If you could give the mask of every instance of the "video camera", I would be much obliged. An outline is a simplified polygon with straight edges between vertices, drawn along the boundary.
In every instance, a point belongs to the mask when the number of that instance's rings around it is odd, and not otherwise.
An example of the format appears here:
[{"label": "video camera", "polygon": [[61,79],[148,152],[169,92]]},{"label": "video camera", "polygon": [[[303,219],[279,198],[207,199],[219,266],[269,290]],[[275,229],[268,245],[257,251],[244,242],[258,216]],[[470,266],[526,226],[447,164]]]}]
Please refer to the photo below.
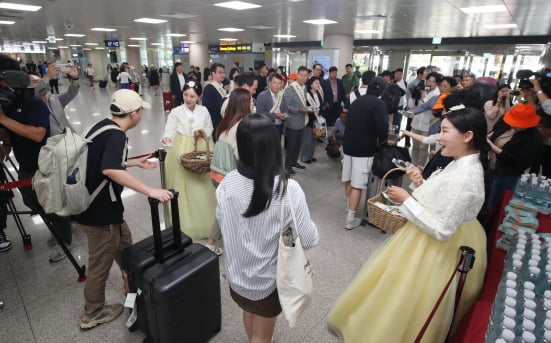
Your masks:
[{"label": "video camera", "polygon": [[534,72],[531,70],[525,69],[521,69],[523,70],[518,70],[516,74],[516,78],[520,80],[517,88],[528,89],[534,88],[532,84],[529,79],[533,76],[538,80],[541,86],[543,92],[550,96],[551,96],[551,69],[544,69],[540,72]]},{"label": "video camera", "polygon": [[5,71],[0,71],[0,81],[4,81],[10,86],[0,86],[0,104],[4,109],[10,106],[18,99],[22,99],[25,101],[31,101],[34,97],[34,89],[28,87],[30,82],[28,74],[26,72],[15,70],[9,70]]},{"label": "video camera", "polygon": [[420,100],[422,96],[422,93],[425,89],[425,81],[421,80],[418,84],[413,87],[411,91],[411,97],[415,100]]}]

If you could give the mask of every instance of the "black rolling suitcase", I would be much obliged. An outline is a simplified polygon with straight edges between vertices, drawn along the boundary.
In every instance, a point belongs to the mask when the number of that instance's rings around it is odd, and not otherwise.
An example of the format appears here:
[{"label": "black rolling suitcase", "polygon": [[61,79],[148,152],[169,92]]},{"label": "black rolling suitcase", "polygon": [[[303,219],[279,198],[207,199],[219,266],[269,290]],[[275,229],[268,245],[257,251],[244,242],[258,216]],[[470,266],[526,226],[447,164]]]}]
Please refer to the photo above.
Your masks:
[{"label": "black rolling suitcase", "polygon": [[[147,269],[143,274],[142,279],[143,287],[140,297],[144,298],[148,329],[148,338],[149,342],[162,343],[180,342],[193,343],[206,342],[221,329],[221,301],[219,267],[218,257],[204,245],[194,244],[178,249],[173,253],[166,253],[162,248],[158,208],[159,200],[149,198],[154,226],[155,240],[155,255],[156,263]],[[174,217],[173,227],[177,224],[178,216]]]},{"label": "black rolling suitcase", "polygon": [[[155,255],[155,229],[154,235],[138,242],[129,247],[124,250],[122,255],[123,265],[128,276],[130,293],[136,293],[143,288],[143,274],[148,268],[157,263]],[[181,233],[180,229],[178,209],[178,193],[177,192],[171,202],[172,214],[172,229],[168,228],[162,231],[160,231],[160,222],[152,225],[159,228],[160,234],[162,251],[168,255],[179,253],[183,248],[192,244],[192,239],[188,236]],[[138,296],[136,299],[137,318],[135,322],[129,329],[132,331],[139,329],[147,336],[149,334],[145,307],[144,296]],[[180,242],[180,244],[175,244],[175,242]],[[155,217],[158,221],[159,216]]]},{"label": "black rolling suitcase", "polygon": [[105,80],[100,80],[98,84],[99,84],[99,88],[106,88],[107,84],[107,81]]}]

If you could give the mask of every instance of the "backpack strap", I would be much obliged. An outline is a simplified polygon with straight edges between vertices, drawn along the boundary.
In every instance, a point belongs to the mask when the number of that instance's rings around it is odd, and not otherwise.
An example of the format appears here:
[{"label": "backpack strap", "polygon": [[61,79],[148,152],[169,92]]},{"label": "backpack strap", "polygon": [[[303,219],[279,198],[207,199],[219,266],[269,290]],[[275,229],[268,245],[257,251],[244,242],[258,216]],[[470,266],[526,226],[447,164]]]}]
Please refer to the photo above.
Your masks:
[{"label": "backpack strap", "polygon": [[356,96],[356,98],[362,97],[361,96],[361,94],[357,88],[356,89],[355,87],[354,92]]},{"label": "backpack strap", "polygon": [[85,130],[82,135],[85,138],[91,141],[99,135],[103,133],[104,132],[111,130],[115,130],[122,131],[122,130],[119,126],[112,124],[108,125],[106,125],[98,129],[92,133],[90,134],[92,127],[89,128]]}]

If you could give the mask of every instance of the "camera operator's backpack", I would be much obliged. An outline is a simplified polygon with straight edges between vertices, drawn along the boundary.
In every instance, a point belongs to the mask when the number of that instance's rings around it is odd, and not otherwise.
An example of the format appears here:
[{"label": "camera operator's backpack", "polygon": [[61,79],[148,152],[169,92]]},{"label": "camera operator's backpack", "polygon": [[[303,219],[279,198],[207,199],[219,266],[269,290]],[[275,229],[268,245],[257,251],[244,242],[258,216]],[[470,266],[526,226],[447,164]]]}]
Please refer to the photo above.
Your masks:
[{"label": "camera operator's backpack", "polygon": [[400,99],[406,92],[396,84],[392,84],[383,91],[381,98],[384,102],[387,108],[387,113],[395,113],[398,111]]},{"label": "camera operator's backpack", "polygon": [[122,130],[116,125],[107,125],[100,128],[88,136],[91,127],[81,135],[74,133],[67,127],[63,133],[48,138],[46,143],[40,150],[38,161],[38,169],[33,178],[33,187],[39,202],[47,213],[54,213],[60,216],[67,216],[80,214],[86,210],[94,199],[109,182],[108,178],[104,179],[91,195],[86,186],[86,179],[88,144],[92,142],[95,137],[108,130]]}]

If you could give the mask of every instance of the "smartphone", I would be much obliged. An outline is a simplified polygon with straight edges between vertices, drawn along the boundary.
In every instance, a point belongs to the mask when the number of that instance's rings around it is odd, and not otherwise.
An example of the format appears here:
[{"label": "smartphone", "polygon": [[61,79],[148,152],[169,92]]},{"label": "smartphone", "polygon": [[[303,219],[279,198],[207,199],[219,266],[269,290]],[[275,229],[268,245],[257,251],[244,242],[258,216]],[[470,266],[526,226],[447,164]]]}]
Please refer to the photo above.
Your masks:
[{"label": "smartphone", "polygon": [[521,95],[520,94],[520,91],[516,90],[512,90],[514,91],[510,91],[510,95],[517,96]]},{"label": "smartphone", "polygon": [[69,72],[71,69],[71,64],[56,64],[57,68],[58,66],[62,72]]}]

